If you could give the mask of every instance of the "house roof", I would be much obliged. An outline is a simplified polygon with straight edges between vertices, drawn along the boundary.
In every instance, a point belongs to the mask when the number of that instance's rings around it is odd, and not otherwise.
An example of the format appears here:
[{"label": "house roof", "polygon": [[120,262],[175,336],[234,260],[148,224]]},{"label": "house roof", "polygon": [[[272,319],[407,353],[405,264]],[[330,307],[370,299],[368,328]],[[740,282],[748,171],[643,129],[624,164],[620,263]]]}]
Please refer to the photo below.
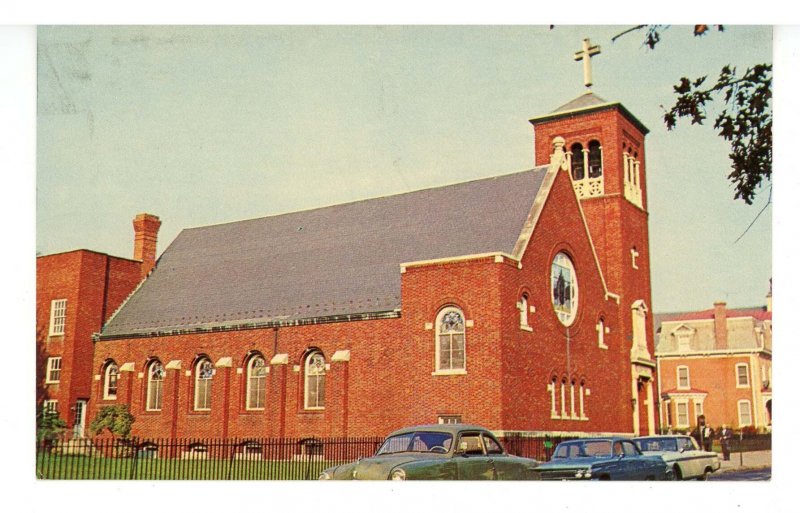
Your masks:
[{"label": "house roof", "polygon": [[[713,308],[699,311],[655,314],[654,319],[654,326],[657,332],[659,327],[665,322],[685,322],[707,320],[714,320],[715,311]],[[726,318],[732,318],[751,317],[759,321],[772,320],[772,312],[763,307],[750,307],[744,308],[726,309]]]},{"label": "house roof", "polygon": [[396,195],[237,222],[183,230],[158,260],[157,267],[103,328],[101,339],[246,325],[387,312],[400,309],[400,263],[496,252],[511,253],[546,175],[547,165],[527,171]]}]

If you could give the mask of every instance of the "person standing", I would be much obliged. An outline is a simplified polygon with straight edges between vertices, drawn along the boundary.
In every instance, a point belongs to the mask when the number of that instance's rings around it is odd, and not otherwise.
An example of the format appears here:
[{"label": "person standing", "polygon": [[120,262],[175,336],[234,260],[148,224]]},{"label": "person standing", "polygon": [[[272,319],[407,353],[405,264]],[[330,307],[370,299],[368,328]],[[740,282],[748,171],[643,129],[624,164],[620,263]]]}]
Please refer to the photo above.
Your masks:
[{"label": "person standing", "polygon": [[706,425],[703,429],[703,447],[705,451],[711,451],[713,442],[714,432],[710,425]]},{"label": "person standing", "polygon": [[730,444],[732,436],[732,432],[731,431],[726,424],[723,424],[722,429],[720,435],[720,441],[723,458],[723,460],[728,461],[730,460]]}]

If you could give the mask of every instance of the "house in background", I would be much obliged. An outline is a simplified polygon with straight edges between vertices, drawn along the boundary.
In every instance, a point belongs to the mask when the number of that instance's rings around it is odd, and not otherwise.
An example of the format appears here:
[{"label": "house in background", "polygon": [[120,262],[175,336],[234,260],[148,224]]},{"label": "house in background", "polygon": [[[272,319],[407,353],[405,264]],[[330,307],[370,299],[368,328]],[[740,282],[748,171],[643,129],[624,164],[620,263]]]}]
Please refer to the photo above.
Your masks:
[{"label": "house in background", "polygon": [[[131,293],[154,266],[159,219],[149,214],[139,214],[134,220],[134,259],[128,259],[83,249],[37,257],[36,297],[37,391],[37,407],[57,412],[60,418],[66,421],[72,436],[83,437],[87,424],[87,404],[91,397],[93,345],[92,337]],[[116,388],[117,375],[110,372],[106,377],[112,391]]]},{"label": "house in background", "polygon": [[711,310],[656,315],[656,345],[661,401],[660,413],[662,426],[680,430],[691,430],[696,426],[698,417],[704,415],[707,423],[715,428],[725,424],[734,429],[751,428],[762,431],[771,429],[772,387],[772,318],[771,291],[767,298],[767,307],[728,309],[725,302],[717,302]]}]

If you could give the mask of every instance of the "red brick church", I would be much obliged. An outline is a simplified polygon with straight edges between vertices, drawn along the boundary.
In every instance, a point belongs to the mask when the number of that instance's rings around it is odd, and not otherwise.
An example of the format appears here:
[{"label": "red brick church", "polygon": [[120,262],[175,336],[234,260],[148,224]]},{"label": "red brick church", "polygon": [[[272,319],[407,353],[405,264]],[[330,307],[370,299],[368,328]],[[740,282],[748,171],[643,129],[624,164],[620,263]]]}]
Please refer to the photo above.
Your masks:
[{"label": "red brick church", "polygon": [[534,167],[530,170],[407,193],[250,220],[183,230],[162,254],[148,276],[95,336],[90,418],[104,405],[127,404],[136,418],[133,435],[157,437],[309,437],[383,435],[404,425],[443,422],[477,423],[502,434],[651,433],[658,431],[658,401],[652,332],[647,199],[644,140],[647,129],[621,105],[588,92],[549,114],[534,118]]}]

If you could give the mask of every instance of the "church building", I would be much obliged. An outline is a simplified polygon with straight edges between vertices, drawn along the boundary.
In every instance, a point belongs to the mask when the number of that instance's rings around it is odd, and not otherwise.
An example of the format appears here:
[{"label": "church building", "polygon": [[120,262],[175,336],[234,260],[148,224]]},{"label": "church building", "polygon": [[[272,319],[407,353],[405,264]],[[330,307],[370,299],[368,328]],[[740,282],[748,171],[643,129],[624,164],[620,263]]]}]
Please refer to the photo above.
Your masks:
[{"label": "church building", "polygon": [[[652,332],[645,149],[646,128],[620,102],[610,102],[589,91],[548,114],[530,119],[534,132],[533,168],[525,171],[395,195],[267,217],[183,230],[163,253],[150,273],[95,336],[90,412],[108,405],[127,404],[135,417],[133,435],[151,437],[283,437],[382,436],[405,425],[459,422],[481,424],[499,434],[652,434],[658,431],[658,400]],[[586,85],[591,85],[589,42],[578,56],[587,64]],[[114,394],[107,391],[109,372],[116,374]]]}]

